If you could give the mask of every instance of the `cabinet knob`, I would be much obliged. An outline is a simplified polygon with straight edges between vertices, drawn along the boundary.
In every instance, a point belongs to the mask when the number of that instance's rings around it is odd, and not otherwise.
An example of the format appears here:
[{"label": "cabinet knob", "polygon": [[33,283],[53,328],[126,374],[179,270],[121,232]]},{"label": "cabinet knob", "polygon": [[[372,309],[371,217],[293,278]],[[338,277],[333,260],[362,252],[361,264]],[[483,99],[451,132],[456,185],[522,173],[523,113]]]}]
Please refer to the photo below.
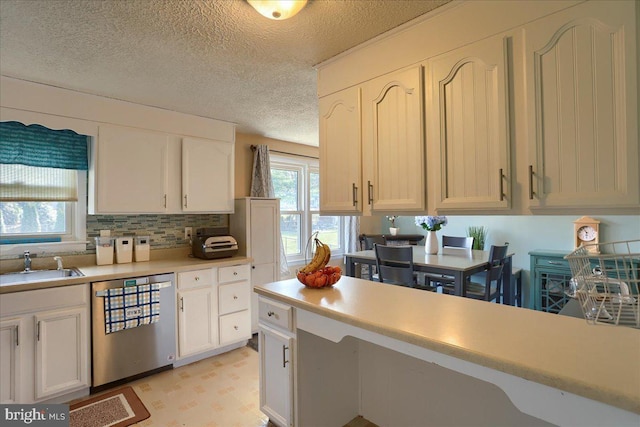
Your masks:
[{"label": "cabinet knob", "polygon": [[238,326],[234,326],[234,329],[237,330],[239,329]]},{"label": "cabinet knob", "polygon": [[238,274],[235,270],[233,273],[234,276],[237,276]]},{"label": "cabinet knob", "polygon": [[200,279],[201,278],[197,276],[193,279],[196,281],[199,281]]},{"label": "cabinet knob", "polygon": [[271,317],[275,315],[275,313],[271,311],[270,310],[267,314],[268,317]]},{"label": "cabinet knob", "polygon": [[234,300],[237,300],[238,298],[235,294],[233,297]]}]

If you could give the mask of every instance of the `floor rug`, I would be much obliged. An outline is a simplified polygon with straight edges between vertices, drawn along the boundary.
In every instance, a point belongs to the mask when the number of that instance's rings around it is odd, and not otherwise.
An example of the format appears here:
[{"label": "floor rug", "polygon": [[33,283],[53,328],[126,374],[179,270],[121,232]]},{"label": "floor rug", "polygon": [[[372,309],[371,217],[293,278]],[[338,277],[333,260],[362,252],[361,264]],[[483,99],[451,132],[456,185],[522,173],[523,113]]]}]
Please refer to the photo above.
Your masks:
[{"label": "floor rug", "polygon": [[150,417],[150,414],[131,387],[124,387],[96,396],[92,397],[74,404],[70,405],[70,427],[122,427],[129,426]]}]

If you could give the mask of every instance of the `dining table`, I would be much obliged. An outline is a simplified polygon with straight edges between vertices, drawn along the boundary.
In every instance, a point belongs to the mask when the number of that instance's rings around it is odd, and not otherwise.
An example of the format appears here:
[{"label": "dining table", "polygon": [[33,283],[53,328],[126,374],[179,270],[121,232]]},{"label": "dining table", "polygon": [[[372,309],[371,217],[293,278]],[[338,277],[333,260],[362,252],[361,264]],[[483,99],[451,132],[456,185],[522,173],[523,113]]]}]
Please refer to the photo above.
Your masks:
[{"label": "dining table", "polygon": [[[490,251],[453,248],[440,248],[438,254],[427,254],[424,246],[411,246],[413,250],[413,257],[414,271],[422,272],[430,274],[444,275],[453,277],[455,282],[454,289],[454,294],[460,296],[466,296],[466,283],[471,276],[486,271]],[[364,250],[345,254],[345,275],[356,278],[356,264],[376,265],[376,258],[374,250]],[[502,275],[502,304],[514,305],[515,293],[511,279],[513,253],[507,253]]]}]

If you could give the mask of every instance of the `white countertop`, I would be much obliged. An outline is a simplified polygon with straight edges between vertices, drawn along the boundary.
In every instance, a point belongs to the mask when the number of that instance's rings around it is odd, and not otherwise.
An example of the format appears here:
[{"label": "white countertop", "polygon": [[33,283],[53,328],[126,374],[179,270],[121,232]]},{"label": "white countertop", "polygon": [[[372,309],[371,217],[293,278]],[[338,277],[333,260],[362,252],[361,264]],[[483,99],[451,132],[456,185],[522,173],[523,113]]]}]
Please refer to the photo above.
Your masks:
[{"label": "white countertop", "polygon": [[37,282],[21,283],[0,286],[0,294],[64,286],[101,281],[176,272],[234,265],[252,262],[251,258],[239,256],[212,260],[205,260],[186,256],[176,257],[177,258],[106,265],[95,265],[83,267],[76,267],[85,275],[83,276]]},{"label": "white countertop", "polygon": [[256,286],[255,291],[260,295],[364,329],[461,359],[572,393],[640,414],[640,330],[631,328],[606,325],[588,325],[585,320],[520,308],[385,284],[343,276],[334,287],[322,289],[307,288],[294,279]]}]

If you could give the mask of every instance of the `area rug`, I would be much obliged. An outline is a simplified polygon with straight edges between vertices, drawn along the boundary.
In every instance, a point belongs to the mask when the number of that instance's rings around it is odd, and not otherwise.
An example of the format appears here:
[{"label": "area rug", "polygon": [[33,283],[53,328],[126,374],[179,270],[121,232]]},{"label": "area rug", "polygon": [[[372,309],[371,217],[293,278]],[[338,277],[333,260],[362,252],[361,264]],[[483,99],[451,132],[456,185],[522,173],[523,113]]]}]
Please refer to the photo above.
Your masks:
[{"label": "area rug", "polygon": [[135,392],[131,387],[124,387],[75,403],[70,406],[70,427],[124,427],[129,426],[150,417],[150,414]]}]

